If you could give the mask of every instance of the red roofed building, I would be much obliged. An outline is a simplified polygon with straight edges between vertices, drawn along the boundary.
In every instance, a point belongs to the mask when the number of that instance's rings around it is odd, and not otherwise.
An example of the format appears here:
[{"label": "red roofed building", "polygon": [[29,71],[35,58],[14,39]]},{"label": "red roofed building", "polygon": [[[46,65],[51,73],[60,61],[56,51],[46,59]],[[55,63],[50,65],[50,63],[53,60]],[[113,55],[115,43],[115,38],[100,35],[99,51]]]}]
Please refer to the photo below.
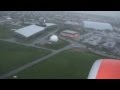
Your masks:
[{"label": "red roofed building", "polygon": [[70,38],[76,39],[80,37],[79,33],[74,31],[68,30],[64,30],[66,31],[63,31],[60,33],[61,35],[62,36]]}]

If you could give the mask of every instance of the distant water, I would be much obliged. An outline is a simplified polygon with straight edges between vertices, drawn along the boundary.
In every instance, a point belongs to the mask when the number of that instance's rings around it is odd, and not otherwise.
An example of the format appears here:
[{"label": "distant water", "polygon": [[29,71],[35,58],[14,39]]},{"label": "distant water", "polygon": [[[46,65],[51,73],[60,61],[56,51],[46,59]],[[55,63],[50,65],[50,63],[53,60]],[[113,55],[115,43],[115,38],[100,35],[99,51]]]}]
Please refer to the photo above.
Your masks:
[{"label": "distant water", "polygon": [[91,14],[100,15],[113,17],[120,18],[120,11],[72,11],[75,12],[81,13],[79,12],[84,13]]}]

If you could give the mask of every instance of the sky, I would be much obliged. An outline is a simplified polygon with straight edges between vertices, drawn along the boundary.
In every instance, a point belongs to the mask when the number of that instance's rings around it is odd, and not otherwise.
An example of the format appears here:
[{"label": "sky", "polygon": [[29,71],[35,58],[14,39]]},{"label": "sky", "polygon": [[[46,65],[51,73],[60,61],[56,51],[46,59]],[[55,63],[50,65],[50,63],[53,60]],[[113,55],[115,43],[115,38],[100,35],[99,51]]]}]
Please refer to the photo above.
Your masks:
[{"label": "sky", "polygon": [[107,16],[120,18],[120,11],[74,11],[79,13],[81,13],[79,12],[91,14],[100,15]]}]

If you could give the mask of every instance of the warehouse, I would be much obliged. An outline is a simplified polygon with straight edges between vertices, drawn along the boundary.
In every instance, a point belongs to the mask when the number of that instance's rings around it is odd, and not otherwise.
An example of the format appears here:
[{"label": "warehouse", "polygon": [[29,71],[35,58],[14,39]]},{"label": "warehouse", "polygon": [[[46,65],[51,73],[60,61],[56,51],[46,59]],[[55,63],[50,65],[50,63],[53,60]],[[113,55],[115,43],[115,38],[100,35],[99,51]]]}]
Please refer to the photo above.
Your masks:
[{"label": "warehouse", "polygon": [[89,44],[94,46],[99,45],[100,41],[101,43],[102,37],[97,36],[93,35],[95,36],[92,36],[88,38],[87,38],[81,42]]},{"label": "warehouse", "polygon": [[104,42],[102,46],[104,47],[102,48],[110,49],[108,50],[114,49],[116,45],[116,41],[113,39],[107,39],[105,43]]},{"label": "warehouse", "polygon": [[35,25],[29,25],[31,26],[27,26],[23,28],[16,30],[14,34],[15,34],[16,37],[25,38],[27,39],[32,37],[36,35],[45,30],[45,27],[43,27]]},{"label": "warehouse", "polygon": [[83,21],[85,29],[90,30],[96,30],[100,31],[103,30],[101,31],[108,30],[113,31],[113,26],[112,28],[111,24],[107,23],[96,22],[88,21]]}]

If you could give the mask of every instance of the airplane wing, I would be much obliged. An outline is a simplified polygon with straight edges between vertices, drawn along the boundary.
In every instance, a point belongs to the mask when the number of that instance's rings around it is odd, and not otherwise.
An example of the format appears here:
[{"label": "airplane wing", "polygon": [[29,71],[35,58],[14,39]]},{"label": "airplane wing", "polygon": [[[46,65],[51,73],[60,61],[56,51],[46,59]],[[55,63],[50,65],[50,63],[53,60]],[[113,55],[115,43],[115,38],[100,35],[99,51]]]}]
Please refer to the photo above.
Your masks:
[{"label": "airplane wing", "polygon": [[88,79],[120,79],[120,60],[112,59],[102,59],[95,61],[92,67],[88,76]]}]

